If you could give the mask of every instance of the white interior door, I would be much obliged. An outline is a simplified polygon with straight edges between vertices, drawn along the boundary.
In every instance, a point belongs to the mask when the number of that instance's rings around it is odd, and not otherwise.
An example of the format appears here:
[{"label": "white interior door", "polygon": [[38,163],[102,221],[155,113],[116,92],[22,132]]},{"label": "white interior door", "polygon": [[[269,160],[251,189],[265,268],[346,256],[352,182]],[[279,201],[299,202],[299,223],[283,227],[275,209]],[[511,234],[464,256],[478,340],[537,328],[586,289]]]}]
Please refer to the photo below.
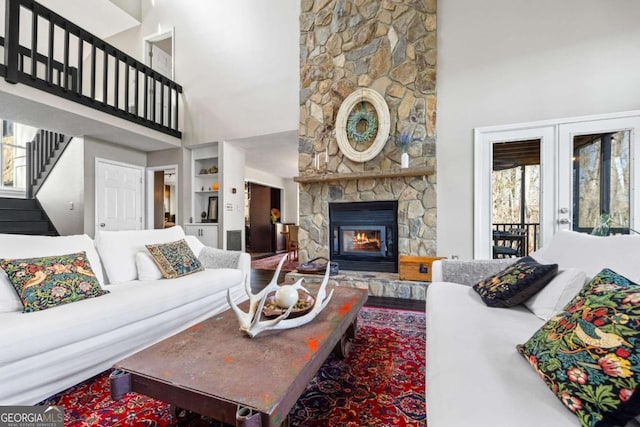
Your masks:
[{"label": "white interior door", "polygon": [[132,165],[112,162],[96,158],[96,230],[136,230],[142,228],[143,196],[143,168]]},{"label": "white interior door", "polygon": [[[149,50],[148,65],[155,71],[171,79],[173,78],[173,74],[172,55],[159,48],[154,42],[149,42]],[[153,99],[152,94],[154,90],[156,91],[155,98],[155,105],[151,108],[155,108],[156,121],[160,122],[162,117],[162,123],[166,125],[169,123],[168,112],[168,106],[165,101],[165,105],[161,105],[161,90],[165,90],[164,99],[168,100],[168,94],[163,86],[156,84],[156,88],[150,87],[149,90],[149,100]]]},{"label": "white interior door", "polygon": [[602,214],[609,214],[613,221],[611,228],[633,228],[640,223],[640,194],[635,193],[640,187],[640,162],[634,161],[637,150],[637,130],[640,130],[640,116],[604,118],[558,125],[558,137],[559,144],[558,157],[557,214],[555,220],[557,230],[565,229],[583,232],[588,232],[593,228],[598,217]]},{"label": "white interior door", "polygon": [[168,53],[161,49],[155,44],[151,42],[150,59],[150,67],[154,70],[160,73],[169,78],[173,78],[172,65],[172,56]]}]

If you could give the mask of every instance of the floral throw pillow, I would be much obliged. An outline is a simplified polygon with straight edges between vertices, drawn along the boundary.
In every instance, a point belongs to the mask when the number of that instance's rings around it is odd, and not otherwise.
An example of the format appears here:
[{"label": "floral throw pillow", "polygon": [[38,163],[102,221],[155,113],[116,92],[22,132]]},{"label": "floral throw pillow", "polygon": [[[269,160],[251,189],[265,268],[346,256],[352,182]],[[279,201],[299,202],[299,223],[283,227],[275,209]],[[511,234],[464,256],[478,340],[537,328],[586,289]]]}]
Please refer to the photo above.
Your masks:
[{"label": "floral throw pillow", "polygon": [[572,299],[561,313],[553,317],[534,334],[525,344],[516,347],[567,408],[576,414],[582,426],[593,427],[624,425],[640,412],[640,290],[640,286],[608,269],[604,269]]},{"label": "floral throw pillow", "polygon": [[6,273],[10,281],[21,299],[23,306],[23,312],[34,312],[81,300],[100,296],[109,293],[101,288],[84,251],[79,253],[64,255],[22,259],[4,259],[0,261],[0,266]]},{"label": "floral throw pillow", "polygon": [[184,276],[196,272],[204,270],[204,268],[195,256],[184,239],[173,242],[161,244],[155,244],[145,245],[162,273],[164,278],[174,278]]},{"label": "floral throw pillow", "polygon": [[522,258],[512,265],[493,276],[485,279],[474,285],[473,288],[481,297],[486,304],[491,307],[510,307],[522,303],[539,291],[552,280],[558,271],[558,264],[540,264],[532,258],[527,256]]}]

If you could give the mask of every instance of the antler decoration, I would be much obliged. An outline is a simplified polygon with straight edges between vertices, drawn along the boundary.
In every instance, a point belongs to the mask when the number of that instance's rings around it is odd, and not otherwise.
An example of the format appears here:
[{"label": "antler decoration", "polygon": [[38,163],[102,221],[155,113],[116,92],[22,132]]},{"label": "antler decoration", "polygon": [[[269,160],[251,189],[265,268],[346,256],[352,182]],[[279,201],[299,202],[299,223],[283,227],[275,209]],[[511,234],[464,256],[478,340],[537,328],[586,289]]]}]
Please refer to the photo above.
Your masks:
[{"label": "antler decoration", "polygon": [[[274,319],[262,321],[260,319],[265,302],[269,293],[278,290],[277,279],[286,257],[283,257],[278,266],[272,279],[266,287],[257,294],[253,294],[247,281],[245,279],[245,290],[249,298],[250,303],[249,312],[244,312],[232,301],[230,290],[227,293],[227,300],[230,306],[236,315],[240,324],[240,330],[246,333],[249,337],[253,338],[261,332],[267,330],[279,330],[293,328],[306,324],[315,318],[328,304],[333,294],[333,288],[327,297],[326,290],[330,272],[328,265],[321,285],[315,298],[315,302],[311,311],[304,315],[293,319],[287,319],[292,310],[293,306],[289,307],[286,312]],[[309,293],[302,285],[303,279],[301,278],[292,286],[296,289],[301,289],[306,292]]]}]

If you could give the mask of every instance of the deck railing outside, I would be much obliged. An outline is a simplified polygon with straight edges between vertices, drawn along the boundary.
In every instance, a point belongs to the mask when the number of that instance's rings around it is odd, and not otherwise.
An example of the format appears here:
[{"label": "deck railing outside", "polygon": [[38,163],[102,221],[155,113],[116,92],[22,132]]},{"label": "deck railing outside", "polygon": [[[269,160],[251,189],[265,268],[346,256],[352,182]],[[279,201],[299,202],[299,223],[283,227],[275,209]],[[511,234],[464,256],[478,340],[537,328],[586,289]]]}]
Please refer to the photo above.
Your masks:
[{"label": "deck railing outside", "polygon": [[153,129],[180,138],[179,121],[179,109],[182,87],[178,84],[33,0],[6,0],[6,20],[5,37],[0,39],[0,43],[4,49],[4,61],[0,66],[0,73],[9,83],[22,83]]},{"label": "deck railing outside", "polygon": [[493,223],[493,231],[508,232],[513,229],[526,229],[524,249],[521,254],[521,256],[526,256],[530,253],[538,249],[539,235],[539,223]]}]

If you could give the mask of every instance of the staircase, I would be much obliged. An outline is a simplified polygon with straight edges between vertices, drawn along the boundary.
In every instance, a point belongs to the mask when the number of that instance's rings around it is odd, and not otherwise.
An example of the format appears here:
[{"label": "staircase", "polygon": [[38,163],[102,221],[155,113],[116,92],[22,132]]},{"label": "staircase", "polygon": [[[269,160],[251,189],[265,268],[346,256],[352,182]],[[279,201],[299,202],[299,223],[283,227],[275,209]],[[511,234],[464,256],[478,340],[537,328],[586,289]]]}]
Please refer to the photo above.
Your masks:
[{"label": "staircase", "polygon": [[49,235],[52,236],[58,235],[58,233],[38,201],[34,199],[0,198],[0,233],[7,234]]},{"label": "staircase", "polygon": [[54,236],[59,234],[35,196],[62,154],[72,138],[61,134],[45,130],[40,130],[31,142],[26,143],[26,199],[14,198],[0,198],[0,233],[13,234],[48,235]]},{"label": "staircase", "polygon": [[40,130],[35,136],[33,141],[26,143],[27,185],[27,198],[31,199],[35,197],[38,191],[44,182],[62,154],[72,138],[62,134],[46,130]]}]

